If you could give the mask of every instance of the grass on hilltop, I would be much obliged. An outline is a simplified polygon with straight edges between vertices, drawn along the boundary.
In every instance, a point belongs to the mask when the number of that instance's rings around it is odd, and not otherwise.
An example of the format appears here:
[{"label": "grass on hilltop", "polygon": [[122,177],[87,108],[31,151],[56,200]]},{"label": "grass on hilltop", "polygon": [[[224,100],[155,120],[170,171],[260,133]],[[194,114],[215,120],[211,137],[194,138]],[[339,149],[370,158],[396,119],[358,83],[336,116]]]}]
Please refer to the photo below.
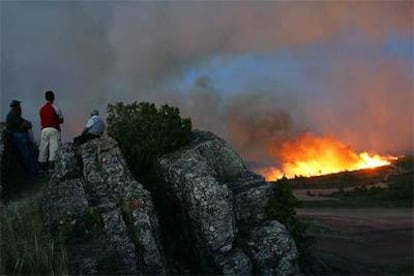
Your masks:
[{"label": "grass on hilltop", "polygon": [[3,206],[0,215],[1,242],[0,261],[0,275],[20,275],[24,274],[37,275],[68,275],[68,263],[66,251],[57,238],[53,238],[45,228],[42,220],[39,203],[36,197],[11,203],[7,206]]}]

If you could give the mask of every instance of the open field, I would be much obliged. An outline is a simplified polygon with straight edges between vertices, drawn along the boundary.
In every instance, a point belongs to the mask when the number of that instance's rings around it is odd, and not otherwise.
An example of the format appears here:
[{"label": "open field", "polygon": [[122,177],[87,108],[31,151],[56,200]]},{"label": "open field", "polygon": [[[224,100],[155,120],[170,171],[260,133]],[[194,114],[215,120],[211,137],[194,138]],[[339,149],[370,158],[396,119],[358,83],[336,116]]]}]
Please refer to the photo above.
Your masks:
[{"label": "open field", "polygon": [[310,234],[316,238],[316,251],[346,274],[357,275],[413,275],[413,208],[369,208],[353,209],[305,208],[298,210],[298,215],[311,223]]},{"label": "open field", "polygon": [[[336,197],[330,195],[339,191],[341,190],[338,188],[317,188],[307,187],[309,188],[304,188],[294,189],[293,192],[296,197],[300,200],[305,201],[312,201],[333,200],[340,200]],[[365,187],[369,189],[369,188],[376,187],[385,188],[389,185],[383,182],[379,182],[379,183],[367,185]],[[354,186],[341,187],[342,191],[352,191],[354,188]]]},{"label": "open field", "polygon": [[289,180],[293,188],[293,193],[303,204],[302,208],[296,210],[298,215],[310,224],[308,235],[315,237],[315,246],[313,250],[327,264],[335,271],[342,275],[414,275],[413,267],[414,229],[413,191],[414,187],[414,157],[410,157],[400,159],[390,166],[314,177],[300,177]]}]

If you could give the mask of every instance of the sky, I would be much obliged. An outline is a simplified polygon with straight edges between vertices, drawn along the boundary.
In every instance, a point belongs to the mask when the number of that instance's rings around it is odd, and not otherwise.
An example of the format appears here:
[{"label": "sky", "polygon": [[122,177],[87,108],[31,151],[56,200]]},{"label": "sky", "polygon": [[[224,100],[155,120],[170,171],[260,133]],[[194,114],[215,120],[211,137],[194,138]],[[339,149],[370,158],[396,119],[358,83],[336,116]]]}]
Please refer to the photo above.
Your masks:
[{"label": "sky", "polygon": [[160,104],[168,103],[179,107],[183,116],[191,116],[195,128],[210,130],[229,141],[249,164],[261,164],[275,162],[265,149],[270,145],[277,148],[285,141],[307,132],[323,136],[333,136],[358,151],[368,151],[385,154],[401,154],[414,151],[413,110],[413,1],[354,1],[155,1],[0,1],[0,115],[4,119],[9,109],[8,105],[11,99],[23,100],[23,116],[33,122],[35,135],[39,135],[38,110],[44,102],[44,91],[55,90],[57,105],[62,109],[65,119],[62,131],[64,141],[69,141],[82,130],[91,109],[98,108],[105,117],[106,104],[118,102],[151,101]]}]

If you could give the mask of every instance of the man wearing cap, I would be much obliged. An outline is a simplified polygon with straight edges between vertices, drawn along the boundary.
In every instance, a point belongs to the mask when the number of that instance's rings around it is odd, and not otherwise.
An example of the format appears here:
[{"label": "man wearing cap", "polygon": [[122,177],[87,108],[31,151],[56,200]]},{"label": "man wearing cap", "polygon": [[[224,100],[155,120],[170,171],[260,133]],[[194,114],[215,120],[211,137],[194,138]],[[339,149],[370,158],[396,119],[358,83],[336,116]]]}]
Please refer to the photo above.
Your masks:
[{"label": "man wearing cap", "polygon": [[10,101],[10,110],[6,118],[6,131],[10,138],[12,143],[13,148],[20,154],[23,160],[25,171],[33,175],[37,175],[37,165],[34,151],[32,142],[29,135],[29,131],[32,127],[31,122],[22,118],[22,110],[20,105],[21,101],[15,100]]},{"label": "man wearing cap", "polygon": [[57,156],[57,152],[60,146],[61,142],[60,124],[64,122],[61,110],[54,104],[55,96],[53,91],[46,91],[45,94],[46,104],[42,106],[40,110],[41,132],[41,136],[39,148],[39,154],[38,161],[40,162],[42,170],[46,171],[49,166],[49,170],[53,170],[55,161]]},{"label": "man wearing cap", "polygon": [[81,135],[74,138],[73,140],[75,145],[80,145],[92,139],[94,139],[100,137],[104,131],[105,127],[105,123],[104,122],[99,115],[99,111],[95,109],[93,110],[92,110],[90,114],[90,118],[87,122],[86,126],[83,130]]}]

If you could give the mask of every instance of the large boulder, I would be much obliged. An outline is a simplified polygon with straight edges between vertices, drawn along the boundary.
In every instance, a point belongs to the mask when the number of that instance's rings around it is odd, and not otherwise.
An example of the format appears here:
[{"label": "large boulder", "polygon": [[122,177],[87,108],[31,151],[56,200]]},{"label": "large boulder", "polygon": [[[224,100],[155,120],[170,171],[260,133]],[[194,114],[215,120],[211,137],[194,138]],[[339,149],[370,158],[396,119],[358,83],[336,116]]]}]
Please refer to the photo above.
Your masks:
[{"label": "large boulder", "polygon": [[[267,183],[263,178],[248,171],[239,155],[222,139],[209,132],[195,131],[189,146],[170,154],[162,156],[158,161],[157,172],[161,180],[161,189],[168,190],[172,201],[176,202],[177,210],[182,216],[179,224],[184,237],[190,237],[192,250],[200,266],[200,273],[241,274],[256,274],[292,275],[298,273],[297,254],[295,243],[285,228],[276,222],[269,223],[266,219],[265,208],[272,193],[271,184]],[[252,248],[251,243],[263,245],[263,251],[259,248]],[[263,238],[258,237],[257,233],[263,234]]]},{"label": "large boulder", "polygon": [[268,200],[272,195],[272,186],[260,176],[248,171],[239,155],[222,139],[209,132],[194,131],[189,146],[158,158],[152,177],[145,178],[145,188],[132,176],[115,140],[107,136],[92,140],[77,148],[68,142],[59,151],[54,173],[44,190],[42,205],[46,224],[52,232],[64,237],[67,246],[71,273],[78,275],[92,274],[151,275],[179,274],[270,275],[298,275],[297,254],[295,243],[284,226],[267,218],[265,210]]},{"label": "large boulder", "polygon": [[43,210],[46,223],[53,232],[62,233],[66,239],[69,250],[71,273],[79,274],[166,274],[167,272],[163,257],[159,234],[159,229],[157,217],[150,194],[132,176],[115,140],[107,136],[90,141],[76,149],[71,143],[63,145],[59,152],[55,170],[44,192],[43,203]]},{"label": "large boulder", "polygon": [[253,265],[257,268],[256,273],[262,275],[293,275],[298,273],[297,259],[297,255],[295,243],[290,237],[289,233],[285,227],[285,226],[276,221],[270,221],[262,225],[254,228],[251,232],[247,240],[247,250],[248,254],[251,258]]}]

